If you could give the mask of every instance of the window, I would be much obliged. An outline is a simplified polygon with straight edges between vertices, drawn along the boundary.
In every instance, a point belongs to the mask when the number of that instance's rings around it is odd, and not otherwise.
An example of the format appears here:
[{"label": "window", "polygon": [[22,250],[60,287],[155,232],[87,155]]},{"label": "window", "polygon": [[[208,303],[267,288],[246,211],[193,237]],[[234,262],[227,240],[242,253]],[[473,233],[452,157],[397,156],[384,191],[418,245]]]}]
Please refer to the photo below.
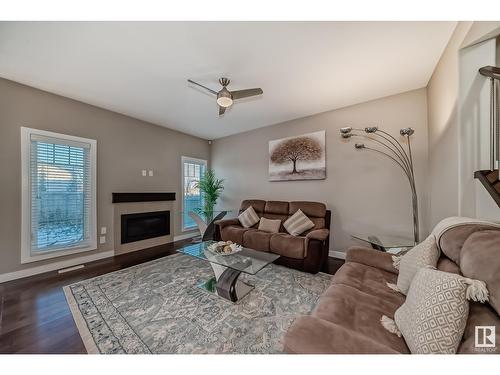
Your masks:
[{"label": "window", "polygon": [[21,262],[26,263],[96,249],[96,141],[82,138],[21,127],[22,155],[22,251]]},{"label": "window", "polygon": [[206,171],[207,161],[203,160],[186,157],[182,156],[182,181],[183,185],[182,192],[182,230],[184,231],[198,228],[195,223],[187,213],[203,206],[203,197],[198,187],[198,183]]}]

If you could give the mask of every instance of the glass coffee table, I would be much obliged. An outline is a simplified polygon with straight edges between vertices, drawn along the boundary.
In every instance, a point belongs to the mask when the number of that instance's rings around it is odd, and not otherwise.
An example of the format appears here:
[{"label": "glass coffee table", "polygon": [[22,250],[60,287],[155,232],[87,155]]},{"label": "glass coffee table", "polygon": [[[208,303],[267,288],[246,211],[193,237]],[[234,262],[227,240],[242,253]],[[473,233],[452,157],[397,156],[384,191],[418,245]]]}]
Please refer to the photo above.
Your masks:
[{"label": "glass coffee table", "polygon": [[214,254],[206,248],[216,241],[202,241],[204,242],[187,245],[177,251],[179,252],[209,262],[214,272],[214,276],[198,285],[199,288],[215,294],[232,302],[236,302],[240,300],[250,292],[255,287],[240,280],[239,277],[242,272],[253,276],[265,267],[280,257],[276,254],[258,251],[252,249],[246,248],[236,254],[224,255]]},{"label": "glass coffee table", "polygon": [[415,242],[411,239],[402,237],[387,235],[378,235],[356,234],[352,234],[351,236],[356,239],[370,244],[372,247],[374,249],[397,254],[405,251],[415,246]]}]

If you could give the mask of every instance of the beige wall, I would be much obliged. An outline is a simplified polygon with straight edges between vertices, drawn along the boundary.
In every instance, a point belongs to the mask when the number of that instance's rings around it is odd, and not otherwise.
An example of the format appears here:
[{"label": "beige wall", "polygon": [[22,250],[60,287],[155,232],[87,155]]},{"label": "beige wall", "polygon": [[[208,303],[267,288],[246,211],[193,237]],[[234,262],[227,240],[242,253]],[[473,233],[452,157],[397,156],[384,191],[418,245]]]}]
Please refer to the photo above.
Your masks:
[{"label": "beige wall", "polygon": [[[0,167],[1,171],[0,196],[0,274],[19,270],[69,258],[61,257],[48,261],[44,261],[20,265],[21,190],[20,127],[22,126],[96,139],[98,143],[97,171],[98,227],[104,226],[108,227],[107,243],[99,246],[98,252],[113,250],[113,210],[111,199],[111,192],[142,191],[177,192],[176,210],[180,211],[181,175],[181,155],[209,159],[209,146],[207,141],[59,96],[51,94],[9,81],[0,79]],[[174,235],[181,234],[179,215],[174,213]],[[154,169],[154,177],[141,177],[141,169]],[[80,253],[76,256],[89,255],[95,252]]]},{"label": "beige wall", "polygon": [[484,189],[476,191],[477,182],[472,179],[474,169],[479,169],[480,160],[476,160],[481,154],[481,143],[478,139],[479,130],[470,124],[484,121],[488,103],[488,95],[484,93],[486,81],[477,73],[479,66],[492,64],[491,56],[481,60],[483,55],[489,55],[483,51],[487,39],[498,33],[500,22],[459,22],[431,78],[427,88],[429,137],[429,212],[428,222],[431,227],[445,217],[453,215],[481,216],[492,219],[493,215],[482,215],[476,211],[476,204],[498,210],[489,196],[484,198],[487,202],[483,202]]},{"label": "beige wall", "polygon": [[433,226],[444,217],[458,215],[459,185],[458,167],[459,163],[458,136],[458,110],[459,78],[458,53],[461,45],[471,26],[472,22],[459,22],[431,78],[427,88],[429,137],[429,168],[428,172],[429,194],[429,215],[428,219],[429,225]]},{"label": "beige wall", "polygon": [[464,21],[459,24],[468,24],[469,26],[467,34],[465,35],[461,44],[461,49],[484,41],[495,37],[500,34],[500,21]]},{"label": "beige wall", "polygon": [[[355,140],[346,143],[339,135],[339,128],[349,125],[356,127],[376,125],[394,134],[398,134],[400,128],[408,126],[415,128],[414,151],[417,185],[420,196],[421,219],[425,216],[427,197],[426,186],[427,150],[427,114],[426,89],[420,89],[353,106],[287,122],[216,140],[212,145],[211,161],[217,175],[225,179],[225,190],[220,204],[220,208],[237,208],[242,199],[255,198],[274,200],[309,200],[325,202],[332,211],[332,239],[331,250],[343,251],[353,243],[349,233],[392,234],[412,237],[412,227],[410,189],[402,171],[390,161],[366,151],[358,151],[354,149]],[[268,142],[274,139],[326,129],[327,180],[268,182]],[[422,236],[427,232],[424,226]]]}]

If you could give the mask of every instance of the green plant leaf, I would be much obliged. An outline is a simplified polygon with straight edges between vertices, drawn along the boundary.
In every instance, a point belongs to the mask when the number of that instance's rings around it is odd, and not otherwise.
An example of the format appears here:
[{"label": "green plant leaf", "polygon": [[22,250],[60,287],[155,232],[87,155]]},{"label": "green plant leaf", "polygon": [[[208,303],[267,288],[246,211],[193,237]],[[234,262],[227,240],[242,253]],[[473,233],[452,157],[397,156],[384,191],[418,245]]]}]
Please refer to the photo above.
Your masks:
[{"label": "green plant leaf", "polygon": [[197,184],[197,186],[200,190],[203,196],[204,200],[204,207],[197,212],[203,214],[209,221],[213,216],[214,207],[224,188],[224,180],[217,178],[213,169],[208,169]]}]

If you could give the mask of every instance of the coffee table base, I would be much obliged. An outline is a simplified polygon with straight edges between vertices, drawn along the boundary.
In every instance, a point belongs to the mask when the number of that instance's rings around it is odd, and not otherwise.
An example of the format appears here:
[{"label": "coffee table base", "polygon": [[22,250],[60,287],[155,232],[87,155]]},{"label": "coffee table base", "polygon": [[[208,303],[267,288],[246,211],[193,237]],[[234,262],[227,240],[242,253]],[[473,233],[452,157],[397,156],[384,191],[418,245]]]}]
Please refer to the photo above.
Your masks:
[{"label": "coffee table base", "polygon": [[255,287],[237,279],[242,272],[228,268],[227,268],[220,274],[218,278],[215,276],[199,284],[198,288],[202,289],[232,302],[237,302],[247,295]]}]

